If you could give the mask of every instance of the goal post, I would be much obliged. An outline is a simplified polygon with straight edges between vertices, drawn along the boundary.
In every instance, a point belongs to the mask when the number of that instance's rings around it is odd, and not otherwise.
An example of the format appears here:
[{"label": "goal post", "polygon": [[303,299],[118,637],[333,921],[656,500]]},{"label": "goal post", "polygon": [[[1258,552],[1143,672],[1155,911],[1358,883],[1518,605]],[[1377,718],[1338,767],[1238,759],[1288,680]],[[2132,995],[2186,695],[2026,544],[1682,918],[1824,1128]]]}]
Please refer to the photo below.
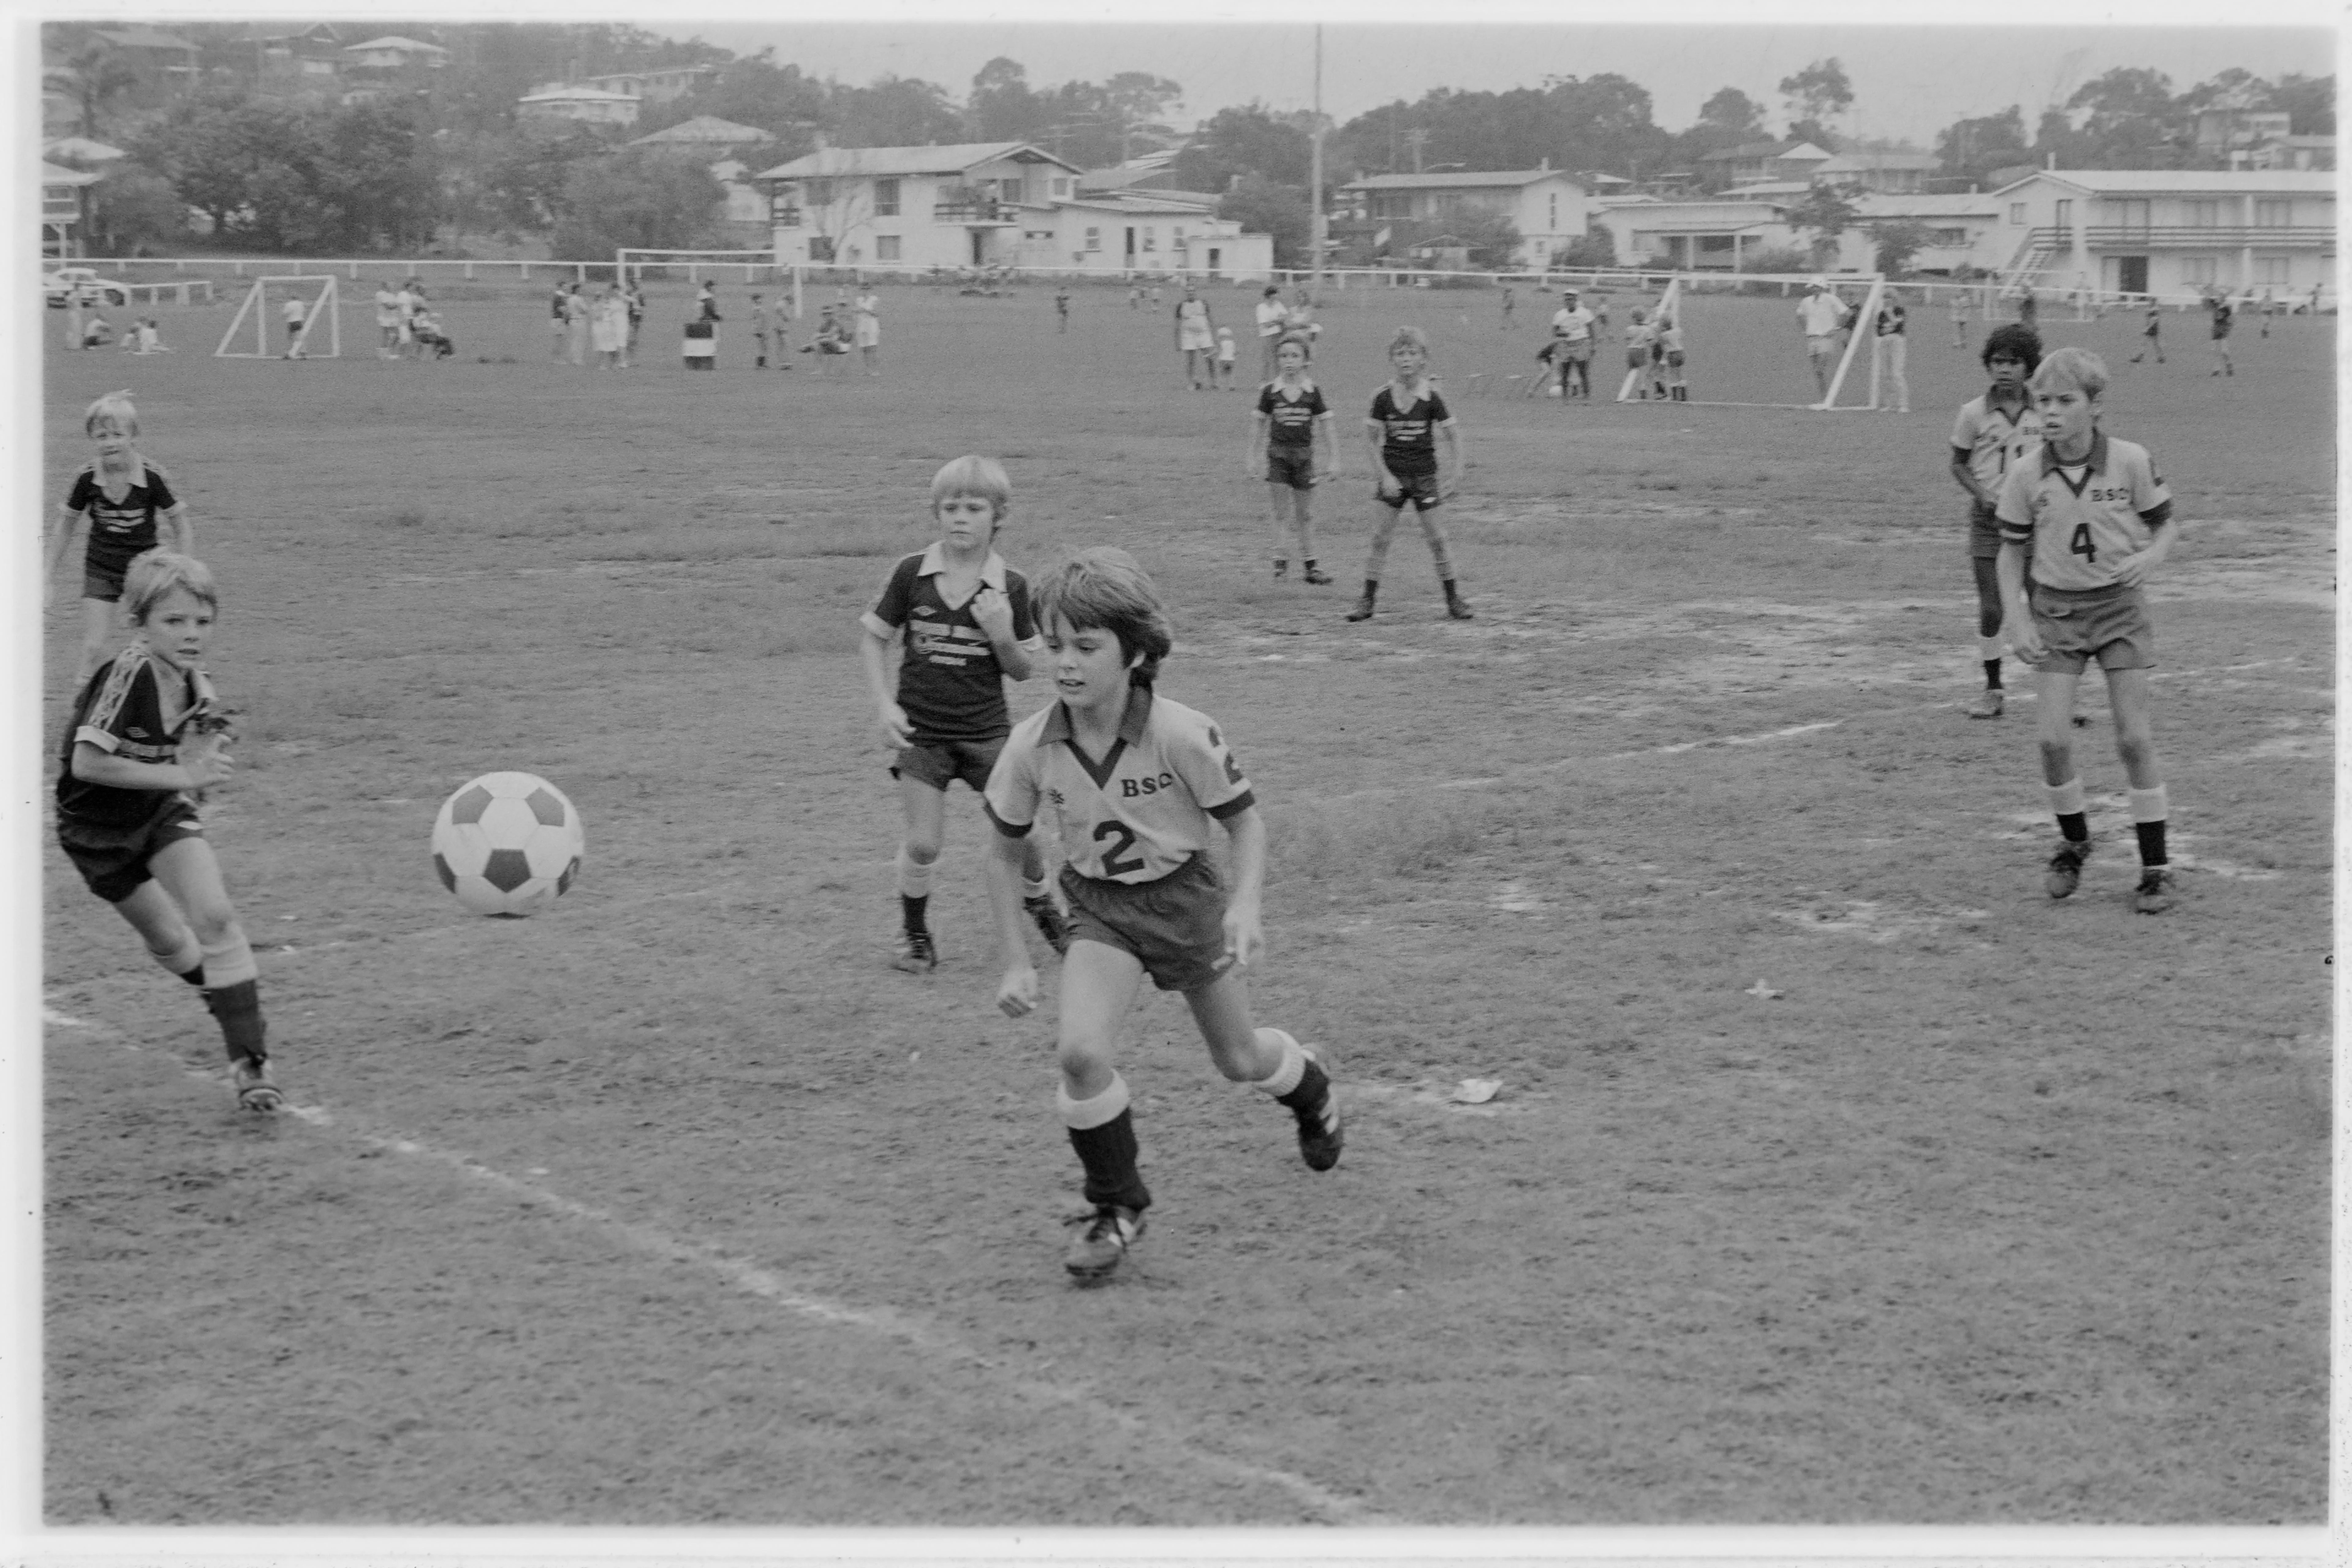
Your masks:
[{"label": "goal post", "polygon": [[[1832,412],[1860,411],[1877,406],[1876,363],[1867,342],[1887,287],[1883,274],[1769,274],[1728,272],[1650,273],[1635,288],[1645,296],[1664,278],[1654,314],[1680,327],[1689,404]],[[1816,382],[1795,308],[1818,276],[1853,315],[1825,384]],[[1857,355],[1868,356],[1872,381],[1865,398],[1863,375],[1855,374]]]},{"label": "goal post", "polygon": [[[255,279],[215,352],[214,357],[275,358],[341,357],[340,302],[337,280],[332,274],[318,276],[295,275],[265,277]],[[282,350],[273,351],[270,346],[271,332],[280,324],[285,302],[291,300],[304,305],[300,323]],[[313,350],[324,324],[324,351]]]},{"label": "goal post", "polygon": [[802,268],[796,264],[779,264],[774,250],[732,250],[641,247],[618,247],[614,258],[615,278],[625,286],[656,270],[696,286],[705,281],[778,285],[789,289],[792,314],[797,320],[802,314]]}]

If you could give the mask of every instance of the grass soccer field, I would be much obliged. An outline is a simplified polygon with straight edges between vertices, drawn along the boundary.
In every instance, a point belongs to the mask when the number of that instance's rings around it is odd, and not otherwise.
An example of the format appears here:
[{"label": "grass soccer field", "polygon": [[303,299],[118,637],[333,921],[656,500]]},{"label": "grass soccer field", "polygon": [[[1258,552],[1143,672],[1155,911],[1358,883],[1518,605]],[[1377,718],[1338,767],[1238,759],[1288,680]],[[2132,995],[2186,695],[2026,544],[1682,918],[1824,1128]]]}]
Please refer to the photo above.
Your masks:
[{"label": "grass soccer field", "polygon": [[[84,459],[83,404],[127,382],[226,595],[208,667],[241,718],[240,772],[205,816],[256,950],[289,1114],[234,1111],[211,1019],[46,847],[45,1514],[51,1524],[1404,1525],[2321,1523],[2326,1506],[2334,321],[2240,332],[2236,377],[2214,379],[2185,331],[2165,366],[2126,364],[2137,320],[2046,325],[2110,361],[2107,428],[2153,448],[2186,530],[2155,586],[2158,721],[2182,896],[2162,917],[2133,913],[2131,832],[2097,677],[2079,751],[2101,846],[2075,898],[2053,904],[2027,671],[2003,720],[1972,723],[1974,610],[1946,437],[1978,367],[1918,312],[1909,416],[1535,401],[1485,393],[1529,363],[1549,300],[1507,331],[1486,297],[1395,291],[1334,301],[1316,370],[1339,410],[1344,479],[1317,493],[1328,589],[1270,580],[1265,487],[1242,470],[1250,393],[1187,390],[1166,318],[1083,290],[1063,336],[1045,287],[994,300],[886,288],[882,376],[756,375],[732,321],[711,375],[679,369],[683,283],[662,283],[632,372],[551,363],[540,289],[441,290],[457,360],[381,363],[350,301],[341,361],[215,361],[231,305],[162,310],[168,358],[53,353],[46,376],[46,505]],[[1265,806],[1272,848],[1257,1013],[1335,1056],[1349,1142],[1335,1173],[1307,1171],[1282,1111],[1216,1076],[1176,998],[1149,999],[1128,1031],[1152,1227],[1107,1288],[1074,1289],[1058,1260],[1079,1172],[1054,1111],[1053,1014],[998,1016],[978,804],[957,789],[932,912],[944,962],[924,978],[889,969],[898,815],[857,663],[857,623],[895,557],[929,542],[929,477],[962,451],[1003,458],[1017,493],[1000,548],[1024,569],[1095,542],[1132,550],[1172,601],[1180,639],[1160,689],[1223,724]],[[1370,521],[1360,416],[1402,321],[1426,325],[1471,460],[1449,527],[1475,621],[1450,623],[1410,522],[1393,547],[1377,619],[1346,625]],[[494,768],[544,774],[585,817],[586,869],[551,913],[522,922],[468,916],[435,879],[426,837],[443,796]],[[53,753],[79,628],[70,574],[47,617],[44,743]],[[1782,344],[1793,400],[1811,391],[1792,318]],[[1238,327],[1254,291],[1211,296]]]}]

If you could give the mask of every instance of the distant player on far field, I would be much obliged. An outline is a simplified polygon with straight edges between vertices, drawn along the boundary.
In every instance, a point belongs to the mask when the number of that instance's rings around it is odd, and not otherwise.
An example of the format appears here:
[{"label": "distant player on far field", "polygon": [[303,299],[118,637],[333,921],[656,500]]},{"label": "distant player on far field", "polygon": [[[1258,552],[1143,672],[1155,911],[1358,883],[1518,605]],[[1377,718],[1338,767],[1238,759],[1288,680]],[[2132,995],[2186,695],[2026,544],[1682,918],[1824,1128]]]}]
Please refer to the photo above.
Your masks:
[{"label": "distant player on far field", "polygon": [[[2000,489],[1997,510],[2004,539],[1998,567],[2004,601],[2021,610],[2011,643],[2021,659],[2035,667],[2042,769],[2063,839],[2049,863],[2045,887],[2053,899],[2071,896],[2091,849],[2084,786],[2072,754],[2071,723],[2077,683],[2087,661],[2095,658],[2105,671],[2142,861],[2134,906],[2144,914],[2169,909],[2175,896],[2166,842],[2168,805],[2153,742],[2148,670],[2154,663],[2153,631],[2143,586],[2179,533],[2169,492],[2145,447],[2108,437],[2099,426],[2108,371],[2097,356],[2070,346],[2044,359],[2030,383],[2043,427],[2040,453],[2012,467]],[[2032,582],[2031,603],[2023,599],[2029,566]]]},{"label": "distant player on far field", "polygon": [[2225,293],[2216,293],[2207,301],[2210,318],[2210,336],[2214,363],[2209,374],[2235,376],[2228,342],[2234,318],[2233,308]]},{"label": "distant player on far field", "polygon": [[2147,341],[2140,351],[2130,357],[2129,363],[2139,363],[2147,354],[2153,353],[2157,363],[2166,363],[2160,340],[2161,303],[2151,295],[2147,301],[2143,335]]},{"label": "distant player on far field", "polygon": [[[1008,1016],[1026,1016],[1038,1001],[1037,977],[1025,952],[1015,876],[1042,806],[1051,805],[1068,860],[1061,876],[1072,921],[1059,997],[1057,1110],[1085,1173],[1084,1196],[1093,1212],[1077,1222],[1063,1259],[1069,1274],[1087,1281],[1109,1275],[1141,1232],[1151,1196],[1141,1176],[1129,1087],[1113,1064],[1118,1030],[1145,980],[1183,996],[1220,1074],[1261,1091],[1293,1113],[1301,1155],[1311,1170],[1331,1170],[1343,1152],[1339,1106],[1325,1068],[1287,1032],[1255,1025],[1244,973],[1264,949],[1260,908],[1266,837],[1251,786],[1215,721],[1154,693],[1156,672],[1173,644],[1170,622],[1150,580],[1124,551],[1097,548],[1045,572],[1037,582],[1036,603],[1058,700],[1015,727],[990,779],[985,804],[999,834],[989,881],[1005,965],[996,1001]],[[1225,826],[1234,883],[1229,895],[1208,853],[1212,821]]]},{"label": "distant player on far field", "polygon": [[[903,932],[894,967],[926,973],[937,966],[939,953],[926,917],[933,868],[943,846],[945,790],[958,778],[982,793],[1011,728],[1002,679],[1026,680],[1042,645],[1032,616],[1028,584],[994,550],[994,540],[1010,508],[1010,479],[995,459],[968,455],[941,467],[931,484],[932,510],[942,536],[924,552],[903,558],[895,565],[877,603],[862,618],[861,655],[891,761],[907,828],[897,862]],[[1024,905],[1057,952],[1066,942],[1062,916],[1051,900],[1042,857],[1032,840],[1022,859]],[[889,651],[903,640],[904,653],[894,691],[888,669]]]},{"label": "distant player on far field", "polygon": [[1995,509],[2006,476],[2041,444],[2041,421],[2024,384],[2042,358],[2038,335],[2030,328],[2006,323],[1990,332],[1980,358],[1992,381],[1988,391],[1960,406],[1952,433],[1949,472],[1969,496],[1969,550],[1978,600],[1978,652],[1985,680],[1983,695],[1966,710],[1970,719],[1996,719],[2003,713],[2005,699],[2001,665],[2004,599],[1997,573],[2002,541]]}]

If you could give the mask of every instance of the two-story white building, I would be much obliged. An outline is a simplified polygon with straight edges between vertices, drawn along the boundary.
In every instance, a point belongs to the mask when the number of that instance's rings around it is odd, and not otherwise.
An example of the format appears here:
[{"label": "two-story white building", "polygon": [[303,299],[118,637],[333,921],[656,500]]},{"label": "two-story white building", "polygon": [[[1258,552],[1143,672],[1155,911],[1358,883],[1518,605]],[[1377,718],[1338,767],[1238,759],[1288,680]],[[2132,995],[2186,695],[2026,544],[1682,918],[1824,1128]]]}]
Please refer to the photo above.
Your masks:
[{"label": "two-story white building", "polygon": [[997,142],[912,147],[824,148],[751,176],[769,194],[776,258],[780,266],[799,263],[958,268],[1018,264],[1025,227],[1042,227],[1025,209],[1046,209],[1076,196],[1079,168],[1028,142]]},{"label": "two-story white building", "polygon": [[1512,261],[1515,266],[1538,267],[1584,237],[1594,200],[1585,185],[1570,174],[1541,166],[1532,170],[1370,175],[1348,183],[1339,189],[1339,201],[1363,223],[1377,226],[1404,221],[1418,226],[1423,238],[1454,229],[1475,217],[1507,218],[1522,237]]},{"label": "two-story white building", "polygon": [[2000,258],[1984,263],[2013,281],[2032,281],[2045,289],[2089,288],[2110,293],[2179,296],[2219,289],[2297,294],[2334,282],[2336,176],[2325,171],[2038,170],[1997,190],[2000,221],[1990,240]]}]

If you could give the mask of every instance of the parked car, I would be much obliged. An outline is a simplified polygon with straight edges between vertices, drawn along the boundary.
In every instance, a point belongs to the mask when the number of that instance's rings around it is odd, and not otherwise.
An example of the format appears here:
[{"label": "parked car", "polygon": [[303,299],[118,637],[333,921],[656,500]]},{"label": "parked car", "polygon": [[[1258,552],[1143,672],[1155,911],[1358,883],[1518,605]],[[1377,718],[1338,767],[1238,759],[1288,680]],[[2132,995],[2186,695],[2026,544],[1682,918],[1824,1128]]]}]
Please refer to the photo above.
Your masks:
[{"label": "parked car", "polygon": [[84,304],[101,302],[120,307],[130,303],[129,287],[124,283],[99,277],[93,268],[79,267],[65,267],[47,275],[44,279],[45,300],[50,308],[62,309],[76,296]]}]

